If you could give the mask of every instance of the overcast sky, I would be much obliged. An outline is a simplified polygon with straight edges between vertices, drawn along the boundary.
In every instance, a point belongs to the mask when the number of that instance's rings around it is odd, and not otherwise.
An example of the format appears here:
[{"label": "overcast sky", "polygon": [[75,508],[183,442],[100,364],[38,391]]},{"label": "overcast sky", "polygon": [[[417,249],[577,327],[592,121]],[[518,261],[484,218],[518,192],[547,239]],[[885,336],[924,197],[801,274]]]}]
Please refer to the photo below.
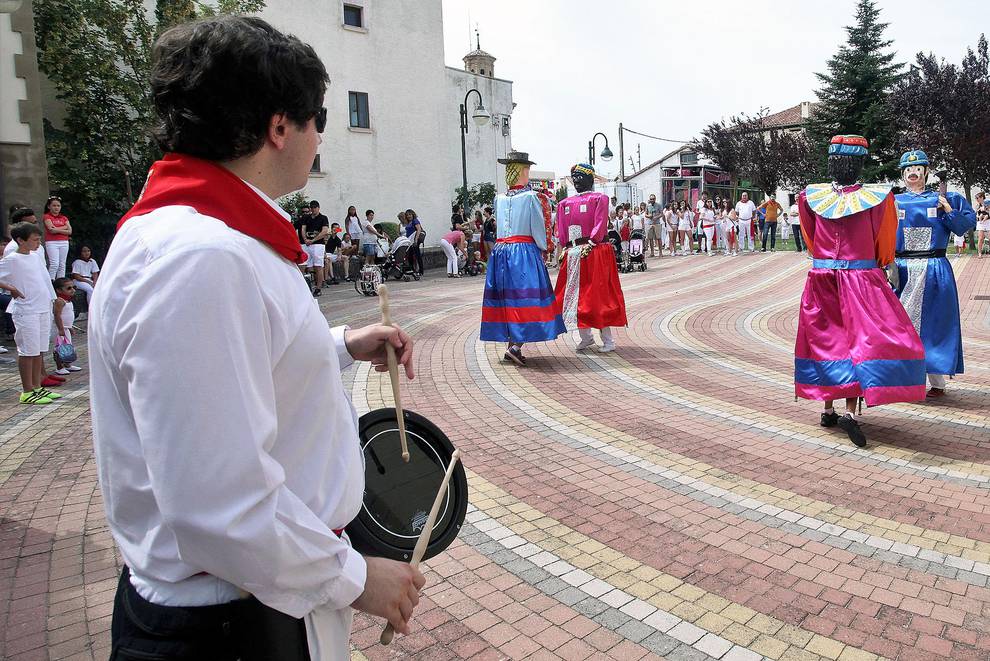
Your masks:
[{"label": "overcast sky", "polygon": [[[514,81],[513,147],[529,152],[538,169],[565,175],[573,163],[587,160],[587,141],[597,131],[605,132],[616,157],[609,163],[596,162],[599,172],[610,177],[618,173],[618,124],[655,136],[683,140],[694,138],[709,123],[740,112],[755,113],[762,105],[774,112],[815,98],[816,72],[824,71],[826,61],[847,38],[843,27],[852,24],[856,0],[822,2],[754,0],[704,0],[690,2],[603,0],[443,0],[446,63],[461,68],[463,55],[474,46],[474,25],[480,28],[482,48],[496,57],[496,76]],[[886,33],[901,62],[913,62],[918,51],[933,52],[949,61],[960,62],[967,46],[975,46],[981,30],[990,25],[990,2],[962,1],[880,0],[881,20],[890,24]],[[645,166],[678,146],[626,134],[626,175],[630,174],[629,158],[641,146],[641,162]]]}]

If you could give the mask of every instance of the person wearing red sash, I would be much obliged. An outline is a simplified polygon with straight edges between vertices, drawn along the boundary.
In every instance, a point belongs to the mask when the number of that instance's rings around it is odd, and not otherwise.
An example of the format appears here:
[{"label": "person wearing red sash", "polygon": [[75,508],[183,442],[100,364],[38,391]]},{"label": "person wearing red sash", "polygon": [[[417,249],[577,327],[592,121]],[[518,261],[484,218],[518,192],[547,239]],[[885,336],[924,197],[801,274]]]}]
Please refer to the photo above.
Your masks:
[{"label": "person wearing red sash", "polygon": [[557,215],[557,238],[564,250],[555,290],[558,307],[568,331],[578,330],[580,338],[575,351],[587,349],[594,344],[592,329],[599,329],[602,341],[599,351],[606,353],[616,349],[611,327],[627,326],[626,310],[615,258],[615,252],[611,244],[604,240],[608,222],[608,196],[593,190],[595,171],[591,165],[583,163],[571,167],[571,177],[577,194],[566,198],[559,203]]},{"label": "person wearing red sash", "polygon": [[155,137],[166,155],[152,166],[139,200],[120,221],[90,306],[89,337],[93,431],[99,477],[109,526],[125,564],[114,601],[111,659],[348,659],[352,608],[387,618],[397,631],[405,634],[425,578],[408,564],[359,555],[342,531],[361,509],[365,482],[355,414],[342,385],[340,370],[356,360],[370,360],[379,371],[386,370],[385,345],[393,345],[408,378],[412,378],[413,340],[401,329],[379,325],[329,328],[297,266],[305,257],[290,220],[273,199],[304,187],[327,119],[323,101],[329,78],[314,49],[257,18],[225,16],[179,25],[161,35],[154,47],[150,90],[160,121]]},{"label": "person wearing red sash", "polygon": [[527,365],[521,348],[528,342],[550,341],[566,331],[558,310],[544,259],[550,243],[552,229],[549,197],[529,185],[529,170],[533,163],[526,152],[510,151],[505,158],[497,161],[506,166],[507,193],[496,196],[495,209],[497,241],[488,261],[482,311],[480,340],[508,343],[504,359],[520,366]]}]

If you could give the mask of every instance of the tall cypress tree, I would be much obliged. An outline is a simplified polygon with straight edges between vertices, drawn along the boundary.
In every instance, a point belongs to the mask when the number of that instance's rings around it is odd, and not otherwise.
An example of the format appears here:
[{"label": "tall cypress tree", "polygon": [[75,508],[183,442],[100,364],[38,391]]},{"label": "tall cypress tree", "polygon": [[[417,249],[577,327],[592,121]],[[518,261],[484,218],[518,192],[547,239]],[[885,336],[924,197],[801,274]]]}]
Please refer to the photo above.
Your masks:
[{"label": "tall cypress tree", "polygon": [[809,123],[809,133],[820,156],[821,176],[825,176],[825,156],[829,139],[835,134],[857,134],[865,136],[870,142],[870,155],[863,172],[864,181],[894,180],[898,177],[897,164],[896,130],[886,107],[887,96],[900,77],[903,64],[894,62],[895,53],[888,51],[893,41],[884,39],[883,34],[888,24],[879,22],[880,12],[873,0],[858,0],[854,25],[845,27],[849,38],[827,62],[828,73],[816,73],[822,87],[817,92],[819,102]]}]

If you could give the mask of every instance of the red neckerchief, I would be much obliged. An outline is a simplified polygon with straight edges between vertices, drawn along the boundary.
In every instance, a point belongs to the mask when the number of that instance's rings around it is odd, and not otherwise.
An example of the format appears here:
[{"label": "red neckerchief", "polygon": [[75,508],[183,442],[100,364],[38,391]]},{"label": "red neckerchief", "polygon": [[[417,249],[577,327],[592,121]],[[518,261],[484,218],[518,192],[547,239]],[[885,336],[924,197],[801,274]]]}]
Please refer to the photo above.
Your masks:
[{"label": "red neckerchief", "polygon": [[215,163],[184,154],[170,153],[152,165],[139,200],[118,223],[118,230],[130,218],[147,214],[156,209],[168,206],[190,206],[199,213],[218,219],[233,229],[267,244],[276,252],[294,263],[303,263],[306,259],[293,225],[236,175]]}]

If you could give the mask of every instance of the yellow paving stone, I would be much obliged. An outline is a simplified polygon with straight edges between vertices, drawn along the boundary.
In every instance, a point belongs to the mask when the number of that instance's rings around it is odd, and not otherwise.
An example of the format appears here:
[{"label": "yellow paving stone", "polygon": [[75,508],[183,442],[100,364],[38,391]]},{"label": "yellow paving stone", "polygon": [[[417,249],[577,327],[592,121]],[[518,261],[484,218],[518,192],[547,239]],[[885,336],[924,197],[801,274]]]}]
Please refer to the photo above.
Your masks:
[{"label": "yellow paving stone", "polygon": [[714,633],[720,634],[726,629],[734,623],[730,620],[712,612],[707,612],[695,622],[696,625]]},{"label": "yellow paving stone", "polygon": [[748,646],[751,650],[758,653],[773,659],[780,659],[789,646],[787,643],[776,640],[764,634],[759,636],[756,641]]},{"label": "yellow paving stone", "polygon": [[767,635],[774,635],[783,627],[783,623],[771,617],[760,613],[758,613],[746,623],[747,626],[760,632]]},{"label": "yellow paving stone", "polygon": [[616,587],[624,590],[630,586],[638,582],[635,578],[628,574],[623,572],[618,572],[610,577],[608,581],[610,583]]},{"label": "yellow paving stone", "polygon": [[668,593],[660,592],[648,600],[653,605],[666,611],[673,612],[673,609],[679,606],[685,602],[677,597]]},{"label": "yellow paving stone", "polygon": [[846,646],[838,658],[838,661],[875,661],[879,658],[876,654],[849,646]]},{"label": "yellow paving stone", "polygon": [[705,610],[689,602],[682,602],[669,611],[686,621],[694,623],[706,614]]},{"label": "yellow paving stone", "polygon": [[690,584],[685,583],[671,592],[677,596],[688,601],[694,601],[699,599],[706,594],[705,591]]},{"label": "yellow paving stone", "polygon": [[822,657],[816,654],[803,649],[791,646],[784,653],[780,658],[780,661],[821,661]]},{"label": "yellow paving stone", "polygon": [[625,588],[625,591],[636,597],[644,600],[648,600],[653,596],[659,592],[659,589],[647,582],[642,581],[638,581]]},{"label": "yellow paving stone", "polygon": [[734,603],[730,603],[727,607],[722,610],[720,614],[741,624],[745,624],[757,614],[754,610],[742,605]]},{"label": "yellow paving stone", "polygon": [[707,593],[695,601],[697,605],[710,611],[717,613],[719,613],[732,603],[728,600],[711,593]]},{"label": "yellow paving stone", "polygon": [[681,585],[682,581],[670,575],[664,574],[653,579],[649,582],[664,591],[671,591]]},{"label": "yellow paving stone", "polygon": [[606,547],[596,540],[588,539],[577,545],[577,548],[583,552],[592,554]]},{"label": "yellow paving stone", "polygon": [[784,624],[780,631],[777,632],[776,637],[798,647],[803,648],[810,642],[814,635],[812,632],[806,631],[790,624]]},{"label": "yellow paving stone", "polygon": [[630,572],[632,575],[640,580],[649,582],[661,575],[660,571],[652,567],[645,565],[641,565]]},{"label": "yellow paving stone", "polygon": [[733,622],[720,635],[724,638],[742,646],[748,647],[752,642],[758,638],[761,634],[741,624]]},{"label": "yellow paving stone", "polygon": [[804,648],[811,652],[825,657],[829,659],[838,659],[840,655],[845,647],[843,643],[823,637],[815,633],[811,640],[806,644]]}]

